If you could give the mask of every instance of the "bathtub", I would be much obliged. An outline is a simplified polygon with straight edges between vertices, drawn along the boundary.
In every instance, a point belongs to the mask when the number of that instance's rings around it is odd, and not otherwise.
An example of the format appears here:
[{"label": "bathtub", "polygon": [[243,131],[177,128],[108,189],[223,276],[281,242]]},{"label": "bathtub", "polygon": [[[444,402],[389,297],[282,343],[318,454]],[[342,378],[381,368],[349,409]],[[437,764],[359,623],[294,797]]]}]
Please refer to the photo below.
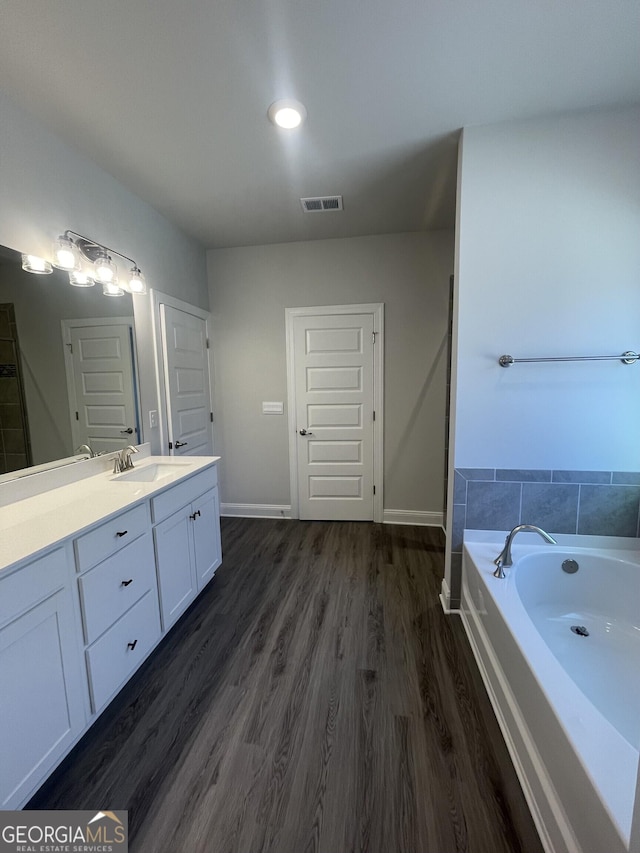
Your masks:
[{"label": "bathtub", "polygon": [[[558,537],[559,545],[546,545],[533,534],[520,534],[513,545],[513,567],[505,569],[506,579],[493,578],[493,560],[503,545],[504,533],[465,530],[461,603],[461,617],[546,852],[555,853],[623,853],[628,850],[637,781],[640,732],[640,556],[637,540],[572,536]],[[568,572],[561,566],[566,559],[576,561],[578,571]]]}]

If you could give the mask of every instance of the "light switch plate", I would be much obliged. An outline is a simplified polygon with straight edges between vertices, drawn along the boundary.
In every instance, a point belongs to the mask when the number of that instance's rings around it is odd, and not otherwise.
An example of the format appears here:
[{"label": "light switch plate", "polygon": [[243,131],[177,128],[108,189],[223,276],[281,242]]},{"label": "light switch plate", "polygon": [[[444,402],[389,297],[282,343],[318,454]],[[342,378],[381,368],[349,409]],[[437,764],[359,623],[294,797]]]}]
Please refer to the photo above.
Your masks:
[{"label": "light switch plate", "polygon": [[158,428],[158,414],[157,410],[149,410],[149,425],[151,429]]},{"label": "light switch plate", "polygon": [[282,415],[284,412],[284,406],[283,402],[262,402],[262,414],[275,414]]}]

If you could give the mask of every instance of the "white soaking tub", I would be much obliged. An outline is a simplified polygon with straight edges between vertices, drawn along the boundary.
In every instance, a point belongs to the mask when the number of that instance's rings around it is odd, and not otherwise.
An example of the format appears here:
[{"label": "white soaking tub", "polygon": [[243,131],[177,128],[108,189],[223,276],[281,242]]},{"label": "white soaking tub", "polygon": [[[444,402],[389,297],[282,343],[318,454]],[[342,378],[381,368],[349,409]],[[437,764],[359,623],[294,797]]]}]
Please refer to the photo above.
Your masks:
[{"label": "white soaking tub", "polygon": [[637,540],[572,536],[558,537],[559,545],[545,545],[535,534],[518,534],[512,547],[513,567],[505,569],[506,579],[493,578],[494,558],[502,548],[505,535],[498,532],[465,531],[461,608],[462,619],[545,849],[557,853],[622,853],[628,849],[637,777],[640,740],[640,556]]}]

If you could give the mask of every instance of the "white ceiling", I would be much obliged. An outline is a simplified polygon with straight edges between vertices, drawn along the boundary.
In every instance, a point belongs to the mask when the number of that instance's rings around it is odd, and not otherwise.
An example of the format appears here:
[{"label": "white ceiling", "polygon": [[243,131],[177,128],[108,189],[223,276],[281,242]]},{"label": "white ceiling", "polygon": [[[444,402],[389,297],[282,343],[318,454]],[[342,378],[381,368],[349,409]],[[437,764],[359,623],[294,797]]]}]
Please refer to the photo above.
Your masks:
[{"label": "white ceiling", "polygon": [[[635,0],[181,0],[0,0],[0,85],[8,95],[209,248],[452,227],[455,203],[456,140],[460,127],[576,109],[640,101],[640,4]],[[301,99],[308,111],[307,122],[299,132],[278,131],[265,116],[271,101],[286,97]],[[343,194],[344,213],[302,214],[300,196]]]}]

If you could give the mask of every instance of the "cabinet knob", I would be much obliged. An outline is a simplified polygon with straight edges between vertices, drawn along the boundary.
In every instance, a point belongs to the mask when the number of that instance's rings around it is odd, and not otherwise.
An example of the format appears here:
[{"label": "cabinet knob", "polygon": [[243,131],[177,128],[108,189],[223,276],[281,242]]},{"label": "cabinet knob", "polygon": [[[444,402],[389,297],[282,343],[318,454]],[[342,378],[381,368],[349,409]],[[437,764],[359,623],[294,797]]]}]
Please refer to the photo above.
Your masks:
[{"label": "cabinet knob", "polygon": [[117,531],[116,534],[117,537],[123,537],[129,532],[126,530],[122,531]]},{"label": "cabinet knob", "polygon": [[127,644],[127,648],[131,650],[134,650],[138,641],[136,638],[136,640]]},{"label": "cabinet knob", "polygon": [[133,579],[133,578],[130,579],[121,581],[121,586],[127,587],[128,585],[132,583]]}]

